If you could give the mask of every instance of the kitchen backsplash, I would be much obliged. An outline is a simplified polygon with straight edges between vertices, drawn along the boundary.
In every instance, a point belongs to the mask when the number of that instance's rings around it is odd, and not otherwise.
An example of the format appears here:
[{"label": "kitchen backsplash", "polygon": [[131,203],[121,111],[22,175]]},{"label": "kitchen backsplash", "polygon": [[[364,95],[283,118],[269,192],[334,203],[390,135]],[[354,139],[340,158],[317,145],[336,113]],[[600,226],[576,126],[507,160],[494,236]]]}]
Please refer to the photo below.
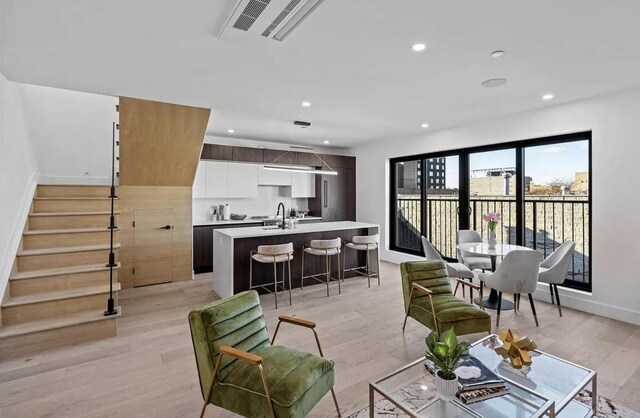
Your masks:
[{"label": "kitchen backsplash", "polygon": [[193,199],[193,224],[200,222],[211,220],[210,207],[228,203],[230,207],[230,213],[247,214],[248,216],[265,215],[275,215],[280,201],[284,204],[287,211],[291,208],[304,209],[308,208],[308,198],[291,198],[291,187],[267,186],[258,186],[258,196],[255,198],[243,198],[235,199],[231,198],[223,199]]}]

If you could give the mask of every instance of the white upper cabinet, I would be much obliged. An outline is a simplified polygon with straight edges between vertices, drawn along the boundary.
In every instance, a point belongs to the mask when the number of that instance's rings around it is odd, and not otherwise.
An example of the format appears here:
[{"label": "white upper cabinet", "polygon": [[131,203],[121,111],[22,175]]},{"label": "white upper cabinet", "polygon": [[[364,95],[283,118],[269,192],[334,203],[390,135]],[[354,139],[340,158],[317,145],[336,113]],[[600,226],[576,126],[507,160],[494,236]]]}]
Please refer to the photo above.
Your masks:
[{"label": "white upper cabinet", "polygon": [[206,168],[205,161],[200,161],[198,165],[196,173],[192,190],[192,198],[206,198]]},{"label": "white upper cabinet", "polygon": [[206,167],[206,187],[205,198],[224,198],[228,197],[228,163],[215,161],[205,161],[204,163]]},{"label": "white upper cabinet", "polygon": [[315,185],[316,175],[312,173],[297,173],[293,172],[291,178],[291,198],[311,198],[315,197]]},{"label": "white upper cabinet", "polygon": [[254,198],[258,196],[258,166],[254,164],[230,163],[226,163],[228,166],[228,177],[227,182],[228,186],[227,195],[228,198]]},{"label": "white upper cabinet", "polygon": [[258,165],[258,185],[283,186],[292,186],[292,173],[290,172],[274,170],[265,169],[263,165]]}]

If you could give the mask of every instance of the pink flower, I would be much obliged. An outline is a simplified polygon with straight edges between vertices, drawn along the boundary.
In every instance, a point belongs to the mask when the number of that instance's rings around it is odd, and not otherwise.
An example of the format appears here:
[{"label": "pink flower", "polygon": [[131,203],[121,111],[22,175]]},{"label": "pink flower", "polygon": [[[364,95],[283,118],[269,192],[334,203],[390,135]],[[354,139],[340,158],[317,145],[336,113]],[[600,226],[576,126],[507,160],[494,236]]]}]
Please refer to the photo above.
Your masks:
[{"label": "pink flower", "polygon": [[500,222],[501,220],[501,213],[496,212],[494,213],[490,212],[483,215],[483,220],[487,222]]}]

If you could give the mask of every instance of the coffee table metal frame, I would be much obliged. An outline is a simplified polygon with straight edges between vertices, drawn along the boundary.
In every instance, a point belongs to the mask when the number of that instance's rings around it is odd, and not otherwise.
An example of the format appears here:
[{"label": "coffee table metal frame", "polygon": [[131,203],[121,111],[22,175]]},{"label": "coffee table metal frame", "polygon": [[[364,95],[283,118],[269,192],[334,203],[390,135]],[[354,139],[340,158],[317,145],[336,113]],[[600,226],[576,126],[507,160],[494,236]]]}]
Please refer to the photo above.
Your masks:
[{"label": "coffee table metal frame", "polygon": [[[508,378],[501,376],[508,383],[544,401],[543,405],[529,418],[538,418],[546,415],[552,418],[556,417],[563,409],[573,401],[575,397],[591,383],[592,389],[591,416],[595,416],[597,411],[597,373],[594,371],[566,360],[538,350],[533,350],[538,353],[587,371],[588,375],[568,394],[556,405],[554,401]],[[420,412],[436,402],[441,401],[438,397],[432,401],[424,405],[418,410],[412,410],[394,398],[384,389],[379,385],[384,381],[408,369],[424,362],[425,358],[418,358],[418,359],[400,368],[369,384],[369,417],[374,418],[374,412],[375,394],[376,392],[389,401],[405,413],[411,417],[417,418],[421,418]],[[457,399],[450,402],[474,417],[485,418],[471,409]],[[472,347],[480,344],[490,338],[500,338],[496,334],[491,334],[473,343]],[[511,391],[510,395],[531,406],[538,407],[529,401],[512,392]]]}]

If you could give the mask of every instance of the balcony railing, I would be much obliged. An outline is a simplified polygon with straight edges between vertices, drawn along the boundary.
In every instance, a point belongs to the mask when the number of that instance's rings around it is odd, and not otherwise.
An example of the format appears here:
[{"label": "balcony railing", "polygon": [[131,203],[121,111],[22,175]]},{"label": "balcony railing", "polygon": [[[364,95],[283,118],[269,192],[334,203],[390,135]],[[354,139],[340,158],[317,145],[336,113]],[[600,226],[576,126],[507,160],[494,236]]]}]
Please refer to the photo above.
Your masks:
[{"label": "balcony railing", "polygon": [[[525,246],[540,250],[545,257],[554,251],[564,240],[570,239],[577,244],[567,276],[565,284],[569,286],[584,289],[590,289],[590,261],[589,204],[587,196],[539,196],[527,195],[524,203],[525,237]],[[421,221],[424,219],[426,236],[437,249],[446,257],[456,259],[456,233],[459,228],[458,219],[458,198],[450,196],[427,198],[424,217],[422,217],[422,203],[420,198],[398,198],[398,217],[396,243],[398,247],[421,252],[420,236],[422,229]],[[481,197],[473,196],[470,200],[470,227],[479,232],[486,240],[488,232],[487,224],[482,218],[483,214],[489,212],[501,212],[503,221],[499,224],[496,235],[499,242],[516,244],[516,202],[514,198],[504,197]]]}]

